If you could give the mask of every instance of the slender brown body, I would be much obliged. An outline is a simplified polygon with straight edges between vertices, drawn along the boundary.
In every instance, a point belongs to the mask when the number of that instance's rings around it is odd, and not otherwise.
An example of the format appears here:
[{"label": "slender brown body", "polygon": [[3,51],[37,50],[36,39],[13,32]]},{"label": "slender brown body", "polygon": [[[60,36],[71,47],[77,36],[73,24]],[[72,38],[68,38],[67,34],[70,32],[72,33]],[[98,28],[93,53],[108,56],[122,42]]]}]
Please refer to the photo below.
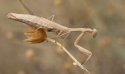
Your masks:
[{"label": "slender brown body", "polygon": [[25,14],[9,13],[8,16],[8,18],[18,21],[22,22],[32,27],[41,28],[49,32],[53,32],[58,33],[64,31],[65,32],[69,32],[69,28],[66,27],[61,25],[49,20],[42,17],[38,17],[33,15]]}]

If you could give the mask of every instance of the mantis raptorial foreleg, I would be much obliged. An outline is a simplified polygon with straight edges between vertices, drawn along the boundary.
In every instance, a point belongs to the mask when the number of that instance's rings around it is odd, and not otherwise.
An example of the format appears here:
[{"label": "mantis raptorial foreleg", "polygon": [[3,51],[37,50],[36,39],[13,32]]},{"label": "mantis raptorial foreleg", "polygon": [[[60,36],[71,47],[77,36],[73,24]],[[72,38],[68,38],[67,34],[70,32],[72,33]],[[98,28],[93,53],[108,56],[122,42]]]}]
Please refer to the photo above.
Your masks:
[{"label": "mantis raptorial foreleg", "polygon": [[[88,50],[84,48],[79,45],[78,44],[78,43],[83,36],[84,36],[85,32],[87,32],[92,33],[93,37],[95,36],[96,32],[96,30],[94,29],[84,29],[84,27],[82,31],[81,27],[79,30],[77,29],[73,31],[79,31],[81,28],[81,33],[80,34],[76,39],[74,43],[74,46],[78,48],[79,51],[87,55],[88,56],[86,60],[84,60],[86,61],[81,63],[82,65],[86,63],[91,57],[92,55],[91,51]],[[75,63],[74,63],[74,64],[78,65]]]},{"label": "mantis raptorial foreleg", "polygon": [[80,63],[83,64],[85,63],[91,58],[92,54],[90,51],[84,48],[79,45],[78,44],[78,43],[84,34],[84,32],[82,32],[77,38],[74,43],[74,46],[78,48],[78,50],[87,55],[88,56],[86,60],[85,61],[85,62]]}]

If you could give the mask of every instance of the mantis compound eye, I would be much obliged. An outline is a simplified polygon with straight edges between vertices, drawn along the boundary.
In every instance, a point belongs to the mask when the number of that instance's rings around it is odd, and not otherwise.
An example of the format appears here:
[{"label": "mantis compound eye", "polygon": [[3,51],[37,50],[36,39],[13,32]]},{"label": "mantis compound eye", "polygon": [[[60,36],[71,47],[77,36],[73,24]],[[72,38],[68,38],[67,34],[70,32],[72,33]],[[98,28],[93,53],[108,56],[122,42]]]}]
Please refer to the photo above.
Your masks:
[{"label": "mantis compound eye", "polygon": [[94,28],[92,34],[93,38],[95,38],[97,34],[97,30],[95,29]]},{"label": "mantis compound eye", "polygon": [[47,36],[46,32],[42,29],[32,28],[30,29],[29,30],[29,31],[25,32],[27,33],[23,33],[27,36],[27,39],[23,40],[30,43],[40,43],[46,40]]}]

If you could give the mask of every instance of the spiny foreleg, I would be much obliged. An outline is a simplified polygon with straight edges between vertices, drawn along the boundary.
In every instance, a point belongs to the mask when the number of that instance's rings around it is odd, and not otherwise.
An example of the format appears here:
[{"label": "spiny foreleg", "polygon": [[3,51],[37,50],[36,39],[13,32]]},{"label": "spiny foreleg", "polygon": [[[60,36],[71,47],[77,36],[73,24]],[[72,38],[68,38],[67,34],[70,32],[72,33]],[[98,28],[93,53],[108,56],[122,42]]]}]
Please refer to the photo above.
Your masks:
[{"label": "spiny foreleg", "polygon": [[[86,32],[92,33],[93,37],[95,37],[96,33],[96,29],[84,29],[83,27],[83,31],[82,29],[80,34],[76,39],[74,43],[74,46],[78,48],[79,51],[87,55],[88,56],[86,60],[84,60],[86,61],[81,63],[81,64],[85,64],[91,57],[92,56],[92,52],[84,48],[79,45],[78,44],[78,43],[82,37],[83,37]],[[78,29],[79,28],[75,29],[78,30]],[[80,29],[81,29],[81,28],[80,27]],[[77,64],[76,63],[76,65],[77,65]]]}]

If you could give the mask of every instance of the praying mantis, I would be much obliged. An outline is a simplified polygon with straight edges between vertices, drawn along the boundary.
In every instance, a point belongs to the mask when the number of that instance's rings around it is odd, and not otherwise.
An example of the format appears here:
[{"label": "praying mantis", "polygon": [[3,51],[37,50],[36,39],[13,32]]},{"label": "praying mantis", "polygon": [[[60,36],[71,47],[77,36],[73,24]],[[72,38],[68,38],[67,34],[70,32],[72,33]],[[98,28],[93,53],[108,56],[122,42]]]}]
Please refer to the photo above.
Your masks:
[{"label": "praying mantis", "polygon": [[[82,47],[78,44],[81,39],[85,34],[86,33],[91,33],[93,37],[95,37],[97,32],[97,30],[96,29],[84,28],[71,28],[64,26],[61,25],[45,18],[36,16],[35,15],[27,14],[20,14],[14,13],[10,13],[6,16],[10,19],[14,20],[27,24],[32,30],[29,31],[25,33],[28,38],[29,39],[26,39],[27,42],[36,43],[40,43],[46,40],[50,41],[57,44],[59,46],[63,48],[61,49],[65,49],[64,50],[74,61],[75,62],[74,65],[78,65],[81,69],[85,70],[88,74],[90,74],[88,70],[84,67],[83,66],[91,57],[92,56],[92,52]],[[72,32],[80,32],[80,33],[76,39],[74,43],[74,45],[78,50],[84,54],[86,54],[88,56],[86,60],[84,61],[86,62],[79,63],[67,50],[63,47],[62,46],[60,43],[52,39],[48,38],[47,34],[45,33],[47,32],[51,32],[56,33],[57,36],[61,37],[71,33]]]}]

